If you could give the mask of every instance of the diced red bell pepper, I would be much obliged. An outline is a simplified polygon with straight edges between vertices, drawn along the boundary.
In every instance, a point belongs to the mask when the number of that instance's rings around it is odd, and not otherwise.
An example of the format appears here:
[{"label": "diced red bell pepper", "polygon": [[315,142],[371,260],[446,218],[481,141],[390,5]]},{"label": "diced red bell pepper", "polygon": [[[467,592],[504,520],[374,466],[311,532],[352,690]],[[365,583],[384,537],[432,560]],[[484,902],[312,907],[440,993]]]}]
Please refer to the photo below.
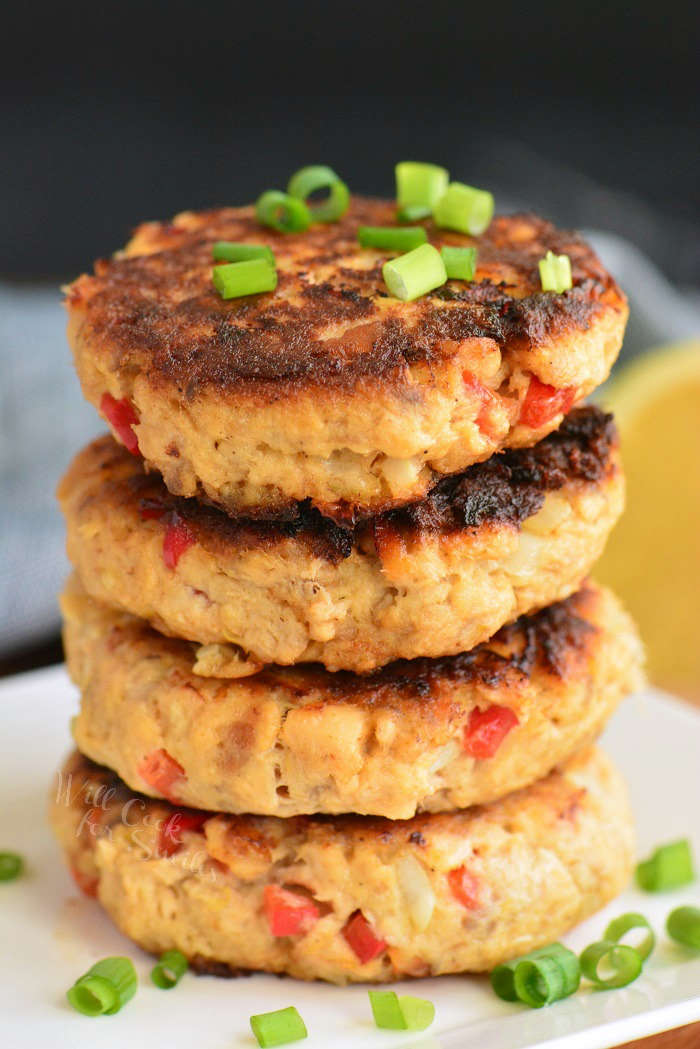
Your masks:
[{"label": "diced red bell pepper", "polygon": [[521,410],[520,423],[533,429],[538,429],[550,422],[556,415],[568,412],[576,399],[577,387],[558,388],[541,382],[536,376],[532,375]]},{"label": "diced red bell pepper", "polygon": [[191,545],[195,544],[195,539],[186,524],[178,515],[173,513],[165,532],[163,542],[163,557],[166,567],[172,570],[176,568],[180,558]]},{"label": "diced red bell pepper", "polygon": [[268,922],[271,934],[276,937],[304,935],[313,927],[320,915],[319,909],[314,902],[307,897],[275,885],[267,885],[264,890],[263,899],[263,906]]},{"label": "diced red bell pepper", "polygon": [[173,793],[173,786],[179,780],[185,778],[185,769],[162,748],[147,754],[139,765],[137,771],[144,781],[161,795],[177,805],[177,799]]},{"label": "diced red bell pepper", "polygon": [[139,505],[139,513],[142,520],[159,519],[166,511],[166,507],[156,499],[141,499]]},{"label": "diced red bell pepper", "polygon": [[118,400],[108,393],[104,393],[100,402],[100,410],[116,432],[120,440],[130,453],[136,456],[140,454],[138,439],[132,427],[139,423],[139,418],[133,406],[128,398]]},{"label": "diced red bell pepper", "polygon": [[342,930],[342,934],[357,957],[361,964],[365,964],[382,954],[387,946],[387,942],[378,937],[372,927],[359,909],[351,915]]},{"label": "diced red bell pepper", "polygon": [[464,732],[464,746],[468,753],[477,758],[489,758],[495,755],[505,737],[519,722],[515,713],[509,708],[497,705],[493,705],[483,710],[475,709],[470,714],[468,723]]},{"label": "diced red bell pepper", "polygon": [[163,824],[160,829],[158,848],[159,855],[169,857],[176,853],[182,845],[182,834],[186,831],[199,832],[211,814],[194,810],[178,810],[170,815]]},{"label": "diced red bell pepper", "polygon": [[480,882],[464,865],[449,872],[447,877],[450,889],[456,900],[467,909],[477,909],[480,904]]},{"label": "diced red bell pepper", "polygon": [[78,888],[86,895],[93,898],[97,896],[98,880],[96,877],[92,877],[86,874],[76,867],[72,865],[70,872]]}]

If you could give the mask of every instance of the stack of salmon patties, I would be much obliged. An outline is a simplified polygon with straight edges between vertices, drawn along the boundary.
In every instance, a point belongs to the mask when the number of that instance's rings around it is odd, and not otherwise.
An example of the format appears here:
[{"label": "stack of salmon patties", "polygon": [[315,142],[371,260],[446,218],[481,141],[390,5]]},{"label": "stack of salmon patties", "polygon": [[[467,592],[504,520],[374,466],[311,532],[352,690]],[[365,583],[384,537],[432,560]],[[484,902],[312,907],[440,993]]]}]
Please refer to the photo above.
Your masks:
[{"label": "stack of salmon patties", "polygon": [[[531,215],[496,217],[477,239],[425,225],[431,244],[478,248],[474,281],[452,281],[413,302],[392,298],[381,276],[387,253],[358,246],[357,227],[394,225],[394,203],[354,198],[342,220],[286,235],[260,225],[252,208],[214,210],[141,226],[125,249],[68,288],[69,336],[84,394],[112,428],[78,454],[58,488],[75,572],[63,596],[66,661],[83,700],[72,727],[78,750],[67,760],[51,818],[75,877],[127,935],[152,953],[177,948],[202,972],[264,970],[343,983],[486,969],[553,940],[619,893],[630,875],[634,841],[623,783],[594,742],[621,699],[641,683],[641,648],[633,626],[615,597],[587,577],[623,507],[623,477],[613,419],[583,400],[607,376],[620,347],[627,313],[624,295],[584,241]],[[219,241],[270,246],[279,281],[275,291],[225,301],[212,286],[212,246]],[[574,286],[560,294],[541,290],[538,262],[550,250],[570,257]]]}]

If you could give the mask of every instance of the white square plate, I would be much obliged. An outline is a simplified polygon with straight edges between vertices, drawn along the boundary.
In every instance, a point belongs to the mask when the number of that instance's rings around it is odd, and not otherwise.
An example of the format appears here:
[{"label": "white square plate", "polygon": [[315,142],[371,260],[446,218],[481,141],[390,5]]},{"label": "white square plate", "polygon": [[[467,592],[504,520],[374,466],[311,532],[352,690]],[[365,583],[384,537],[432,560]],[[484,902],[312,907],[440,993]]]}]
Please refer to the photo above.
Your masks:
[{"label": "white square plate", "polygon": [[[258,976],[228,981],[189,976],[171,993],[154,988],[147,976],[153,962],[113,928],[96,903],[79,895],[66,872],[46,824],[46,800],[53,773],[69,747],[68,722],[78,702],[62,668],[52,668],[0,682],[2,729],[0,748],[0,848],[19,851],[27,858],[28,874],[22,880],[0,886],[0,1042],[9,1049],[38,1049],[58,1045],[76,1049],[193,1049],[253,1049],[255,1043],[248,1024],[248,1015],[295,1004],[311,1032],[305,1049],[382,1049],[602,1049],[700,1019],[700,960],[669,942],[662,930],[667,913],[682,902],[700,904],[700,886],[654,898],[631,890],[565,939],[575,950],[598,938],[612,916],[630,910],[644,911],[659,932],[659,945],[638,981],[624,990],[608,992],[583,991],[549,1009],[530,1010],[498,1001],[483,978],[444,977],[403,985],[403,991],[431,998],[438,1012],[430,1032],[413,1036],[376,1030],[372,1024],[365,987],[343,988]],[[640,855],[675,837],[692,837],[696,856],[700,856],[700,715],[656,691],[626,701],[603,741],[628,778],[637,820]],[[140,978],[139,992],[127,1008],[114,1017],[89,1019],[72,1012],[65,999],[65,989],[99,957],[127,953],[134,959]]]}]

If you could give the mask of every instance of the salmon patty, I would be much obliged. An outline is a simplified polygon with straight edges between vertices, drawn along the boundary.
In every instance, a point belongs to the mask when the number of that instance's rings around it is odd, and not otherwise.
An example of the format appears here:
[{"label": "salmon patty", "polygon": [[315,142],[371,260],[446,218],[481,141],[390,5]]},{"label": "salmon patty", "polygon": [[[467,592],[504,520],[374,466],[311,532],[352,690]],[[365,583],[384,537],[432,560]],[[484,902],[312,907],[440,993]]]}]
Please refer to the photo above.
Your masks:
[{"label": "salmon patty", "polygon": [[512,450],[440,482],[423,501],[343,529],[305,505],[293,521],[234,520],[219,510],[170,495],[157,474],[145,474],[140,463],[109,436],[95,441],[77,456],[57,492],[67,521],[68,553],[86,589],[98,599],[151,622],[160,632],[200,643],[197,673],[231,677],[255,672],[261,664],[319,661],[331,670],[367,672],[398,658],[435,657],[464,651],[490,638],[504,623],[569,595],[578,587],[598,557],[623,507],[624,484],[612,418],[591,407],[571,411],[558,430],[530,449]]},{"label": "salmon patty", "polygon": [[484,971],[523,952],[548,944],[615,897],[627,884],[632,869],[633,834],[624,785],[605,755],[590,749],[540,782],[493,805],[450,814],[423,815],[404,822],[359,817],[279,819],[247,816],[235,817],[177,808],[133,794],[111,773],[75,753],[62,768],[53,793],[52,824],[79,885],[97,897],[119,929],[156,956],[168,948],[182,951],[195,969],[229,976],[241,970],[260,970],[334,982],[375,982],[466,971]]},{"label": "salmon patty", "polygon": [[[294,234],[278,234],[259,224],[251,207],[182,213],[171,222],[143,224],[123,251],[96,264],[94,275],[83,275],[68,288],[69,337],[84,394],[109,420],[116,436],[160,473],[172,494],[203,498],[235,515],[296,514],[299,501],[307,499],[325,515],[344,523],[422,498],[442,475],[457,473],[503,448],[532,445],[559,425],[563,414],[606,378],[619,350],[627,315],[626,298],[584,240],[531,215],[497,216],[482,237],[471,238],[425,224],[433,245],[476,245],[479,255],[474,282],[453,281],[413,302],[391,298],[381,277],[386,253],[358,246],[357,226],[394,224],[395,204],[356,197],[343,220]],[[279,280],[275,292],[224,301],[212,286],[212,245],[219,240],[268,244],[275,254]],[[560,294],[541,291],[538,262],[549,250],[571,257],[574,287]]]},{"label": "salmon patty", "polygon": [[81,711],[72,724],[76,744],[91,759],[115,769],[131,788],[193,807],[288,817],[300,814],[353,812],[407,819],[418,810],[443,811],[491,801],[540,777],[596,738],[621,699],[642,683],[640,643],[631,622],[610,593],[590,585],[572,597],[502,629],[492,641],[466,653],[444,659],[400,661],[366,676],[328,672],[314,665],[285,668],[269,666],[254,676],[232,681],[195,674],[196,646],[162,637],[143,622],[93,601],[74,581],[63,598],[65,651],[69,672],[82,693]]}]

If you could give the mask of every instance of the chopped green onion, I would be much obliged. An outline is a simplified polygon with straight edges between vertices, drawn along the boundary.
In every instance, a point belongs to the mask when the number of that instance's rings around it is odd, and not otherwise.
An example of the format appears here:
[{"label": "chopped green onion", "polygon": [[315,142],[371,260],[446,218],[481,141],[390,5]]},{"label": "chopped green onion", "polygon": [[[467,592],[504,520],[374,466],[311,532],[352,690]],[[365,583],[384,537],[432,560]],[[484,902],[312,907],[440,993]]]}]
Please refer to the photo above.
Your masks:
[{"label": "chopped green onion", "polygon": [[673,889],[687,884],[693,881],[695,877],[690,843],[684,839],[657,848],[648,860],[639,863],[636,870],[636,877],[639,887],[648,892],[658,892]]},{"label": "chopped green onion", "polygon": [[409,301],[427,293],[444,284],[447,278],[444,264],[440,253],[431,244],[424,244],[419,247],[384,264],[382,271],[384,280],[391,295],[404,301]]},{"label": "chopped green onion", "polygon": [[580,968],[578,958],[574,952],[557,942],[497,966],[491,973],[491,985],[497,996],[507,1001],[521,1001],[533,1007],[539,1007],[569,996],[577,990],[580,982]]},{"label": "chopped green onion", "polygon": [[307,230],[311,223],[311,214],[305,202],[295,197],[277,190],[269,190],[260,195],[256,203],[256,216],[261,223],[274,229],[279,232],[301,232]]},{"label": "chopped green onion", "polygon": [[168,950],[161,955],[158,962],[151,971],[151,979],[156,986],[162,989],[170,989],[176,985],[188,969],[188,961],[184,954],[178,950]]},{"label": "chopped green onion", "polygon": [[275,266],[275,257],[270,247],[266,245],[220,241],[214,244],[212,248],[212,255],[215,261],[224,262],[237,262],[260,258],[266,259],[271,265]]},{"label": "chopped green onion", "polygon": [[695,950],[700,950],[700,908],[689,906],[682,906],[672,911],[667,920],[666,928],[670,937],[680,943]]},{"label": "chopped green onion", "polygon": [[405,1023],[405,1029],[412,1031],[421,1031],[427,1029],[435,1019],[435,1006],[431,1001],[413,996],[400,996],[398,1001]]},{"label": "chopped green onion", "polygon": [[261,1049],[268,1047],[283,1045],[306,1038],[308,1033],[303,1020],[295,1007],[287,1008],[251,1016],[250,1021],[251,1027]]},{"label": "chopped green onion", "polygon": [[417,204],[413,205],[408,205],[398,208],[396,217],[398,222],[405,223],[409,223],[423,220],[431,217],[432,213],[432,208],[426,205]]},{"label": "chopped green onion", "polygon": [[369,990],[368,994],[375,1023],[378,1028],[397,1030],[406,1030],[406,1025],[397,994],[393,991],[381,991]]},{"label": "chopped green onion", "polygon": [[449,181],[449,174],[447,170],[440,166],[428,163],[404,161],[395,165],[396,189],[396,198],[399,209],[414,206],[423,206],[429,209],[428,213],[446,192]]},{"label": "chopped green onion", "polygon": [[476,268],[477,249],[473,247],[461,247],[445,246],[441,248],[441,253],[447,274],[448,279],[456,279],[468,281],[473,280]]},{"label": "chopped green onion", "polygon": [[[335,222],[347,212],[350,201],[350,194],[347,186],[330,167],[320,165],[303,167],[291,177],[287,189],[288,194],[305,202],[310,210],[313,220],[319,222]],[[323,189],[328,189],[328,198],[315,205],[309,203],[308,199],[313,193]]]},{"label": "chopped green onion", "polygon": [[642,970],[642,958],[634,948],[604,940],[589,945],[582,953],[580,957],[581,972],[600,989],[613,989],[626,986],[637,978]]},{"label": "chopped green onion", "polygon": [[264,292],[273,291],[277,285],[277,270],[265,259],[259,258],[246,261],[223,264],[213,268],[212,273],[212,280],[215,287],[223,299],[229,299]]},{"label": "chopped green onion", "polygon": [[115,1013],[119,1007],[119,997],[115,986],[104,978],[97,976],[86,976],[67,991],[67,999],[76,1011],[88,1016],[95,1016]]},{"label": "chopped green onion", "polygon": [[426,243],[428,238],[425,230],[422,226],[402,227],[381,227],[359,226],[357,233],[357,238],[361,246],[383,250],[402,252],[406,252]]},{"label": "chopped green onion", "polygon": [[644,930],[642,938],[636,937],[637,942],[624,944],[633,947],[643,961],[650,955],[655,945],[655,935],[646,917],[641,914],[631,912],[622,915],[610,922],[604,933],[603,939],[610,942],[620,943],[627,934],[634,930]]},{"label": "chopped green onion", "polygon": [[542,290],[554,292],[560,294],[566,290],[572,288],[572,275],[570,258],[567,254],[555,255],[551,250],[538,262]]},{"label": "chopped green onion", "polygon": [[426,1029],[433,1022],[435,1015],[435,1007],[431,1001],[411,996],[404,996],[398,997],[394,991],[376,991],[370,990],[368,994],[376,1026],[383,1029],[420,1031]]},{"label": "chopped green onion", "polygon": [[68,1000],[73,1007],[87,1015],[110,1015],[119,1011],[135,994],[137,987],[137,977],[133,964],[130,959],[123,957],[109,957],[98,962],[79,978],[67,993]]},{"label": "chopped green onion", "polygon": [[24,862],[22,857],[17,853],[6,851],[0,852],[0,881],[10,881],[14,880],[20,876],[24,869]]},{"label": "chopped green onion", "polygon": [[494,199],[492,193],[457,182],[449,183],[446,191],[434,207],[434,219],[438,226],[474,236],[482,234],[488,227],[492,219],[494,210]]}]

